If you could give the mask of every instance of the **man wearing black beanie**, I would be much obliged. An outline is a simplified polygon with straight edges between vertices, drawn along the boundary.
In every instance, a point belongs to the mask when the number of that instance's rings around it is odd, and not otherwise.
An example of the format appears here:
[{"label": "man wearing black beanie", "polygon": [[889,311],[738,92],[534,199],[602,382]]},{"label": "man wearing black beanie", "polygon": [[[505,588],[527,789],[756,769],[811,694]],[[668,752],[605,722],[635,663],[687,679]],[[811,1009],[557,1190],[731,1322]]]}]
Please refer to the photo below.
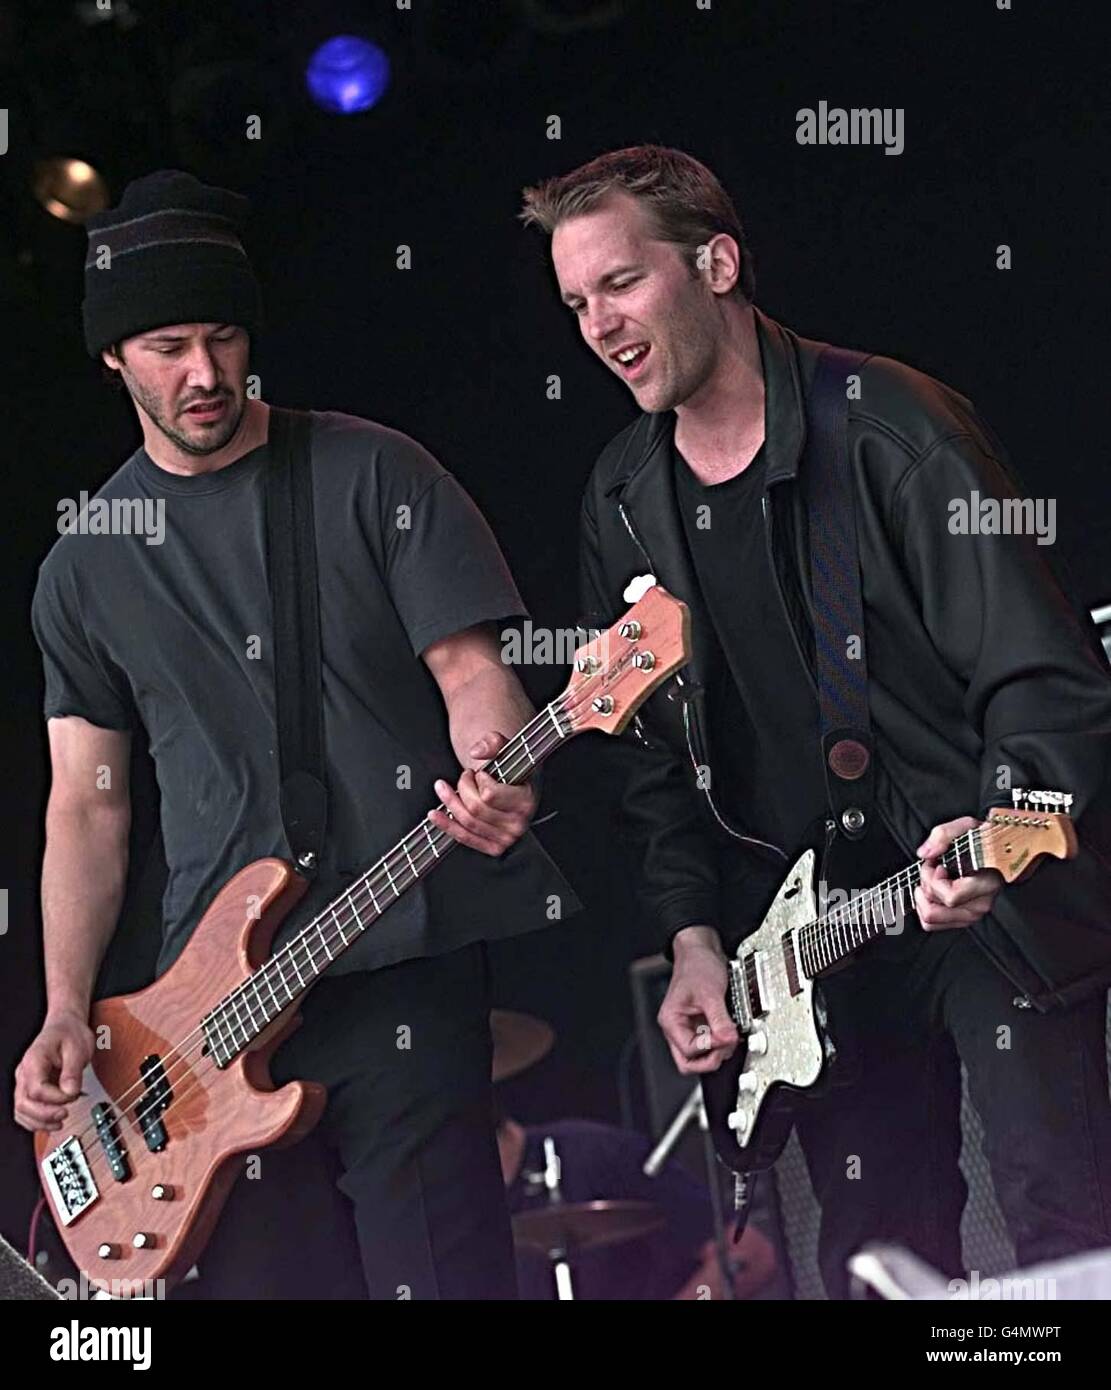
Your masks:
[{"label": "man wearing black beanie", "polygon": [[[304,1023],[274,1054],[273,1080],[312,1079],[329,1087],[321,1134],[338,1153],[341,1189],[352,1202],[367,1289],[373,1298],[514,1297],[512,1246],[491,1115],[487,940],[537,928],[578,908],[573,892],[528,831],[536,789],[507,786],[478,769],[534,712],[501,653],[493,624],[526,611],[491,532],[456,480],[414,440],[387,427],[334,412],[312,412],[310,439],[322,674],[322,724],[329,818],[316,881],[277,936],[278,944],[421,819],[432,790],[450,813],[430,812],[432,823],[478,854],[457,853],[403,896],[337,960],[302,1003]],[[100,489],[96,501],[141,503],[165,518],[159,534],[106,534],[71,525],[42,563],[31,616],[44,661],[53,778],[42,881],[48,1016],[16,1072],[16,1120],[30,1130],[59,1130],[93,1050],[88,1015],[99,963],[116,925],[126,875],[130,731],[145,728],[157,771],[168,874],[157,976],[177,959],[216,891],[246,863],[270,855],[290,859],[278,794],[274,671],[265,524],[270,406],[246,395],[249,346],[261,320],[259,289],[240,239],[247,200],[172,170],[131,183],[118,207],[90,220],[83,323],[88,351],[120,374],[136,407],[144,443]],[[260,1183],[238,1182],[199,1270],[213,1296],[261,1296],[284,1287],[259,1260],[239,1257],[260,1220],[257,1192],[280,1167],[264,1154]],[[269,1191],[270,1213],[297,1194]],[[437,778],[458,764],[457,786]]]}]

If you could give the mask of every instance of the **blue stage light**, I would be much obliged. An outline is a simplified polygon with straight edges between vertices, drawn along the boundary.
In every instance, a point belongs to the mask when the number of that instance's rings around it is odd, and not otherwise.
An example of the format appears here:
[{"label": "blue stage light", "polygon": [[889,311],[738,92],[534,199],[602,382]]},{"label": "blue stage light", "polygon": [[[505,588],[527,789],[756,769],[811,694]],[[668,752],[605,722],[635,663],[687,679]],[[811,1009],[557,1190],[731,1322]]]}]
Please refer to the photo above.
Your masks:
[{"label": "blue stage light", "polygon": [[362,38],[344,35],[335,37],[322,44],[313,54],[306,71],[306,84],[316,103],[327,110],[343,114],[349,114],[366,110],[375,105],[384,93],[389,83],[389,61],[384,51],[372,42]]}]

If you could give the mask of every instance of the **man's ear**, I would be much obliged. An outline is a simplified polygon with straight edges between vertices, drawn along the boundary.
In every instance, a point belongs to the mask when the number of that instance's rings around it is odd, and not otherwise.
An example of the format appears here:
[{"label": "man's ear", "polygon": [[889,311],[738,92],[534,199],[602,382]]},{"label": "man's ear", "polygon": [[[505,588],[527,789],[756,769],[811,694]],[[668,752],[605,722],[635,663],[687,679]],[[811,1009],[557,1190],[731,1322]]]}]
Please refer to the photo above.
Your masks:
[{"label": "man's ear", "polygon": [[109,370],[118,371],[120,366],[119,360],[112,348],[102,349],[101,354],[102,361]]}]

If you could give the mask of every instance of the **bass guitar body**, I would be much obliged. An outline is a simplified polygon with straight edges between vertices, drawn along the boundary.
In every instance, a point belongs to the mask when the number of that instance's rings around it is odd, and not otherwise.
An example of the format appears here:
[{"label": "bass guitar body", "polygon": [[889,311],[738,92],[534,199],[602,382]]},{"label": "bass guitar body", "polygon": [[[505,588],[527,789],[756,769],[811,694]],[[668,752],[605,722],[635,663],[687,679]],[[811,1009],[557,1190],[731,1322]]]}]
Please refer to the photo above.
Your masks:
[{"label": "bass guitar body", "polygon": [[278,1044],[299,1024],[300,1016],[292,1006],[225,1064],[218,1038],[199,1025],[206,1015],[241,986],[266,959],[276,929],[304,894],[307,882],[282,860],[264,859],[248,865],[225,884],[194,931],[185,950],[161,978],[141,992],[97,1001],[89,1018],[95,1041],[93,1060],[83,1075],[81,1095],[69,1106],[68,1137],[59,1143],[49,1131],[35,1133],[35,1148],[43,1184],[71,1257],[86,1277],[137,1287],[161,1279],[173,1284],[191,1268],[209,1236],[246,1155],[267,1146],[293,1143],[308,1133],[323,1112],[327,1090],[316,1082],[298,1081],[273,1089],[268,1062]]}]

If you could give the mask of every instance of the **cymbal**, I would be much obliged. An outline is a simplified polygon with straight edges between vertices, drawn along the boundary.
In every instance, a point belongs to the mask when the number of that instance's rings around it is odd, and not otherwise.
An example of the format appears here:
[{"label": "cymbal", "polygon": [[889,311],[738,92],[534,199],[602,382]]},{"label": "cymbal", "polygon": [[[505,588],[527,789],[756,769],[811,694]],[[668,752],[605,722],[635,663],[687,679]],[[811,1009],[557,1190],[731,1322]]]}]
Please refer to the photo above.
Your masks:
[{"label": "cymbal", "polygon": [[659,1229],[666,1223],[663,1214],[656,1204],[644,1201],[619,1201],[600,1200],[574,1204],[556,1203],[515,1214],[512,1218],[514,1243],[546,1255],[557,1249],[572,1255],[630,1240]]},{"label": "cymbal", "polygon": [[554,1044],[555,1034],[549,1023],[530,1015],[506,1010],[494,1009],[489,1016],[494,1048],[493,1081],[498,1082],[524,1071],[548,1053]]}]

